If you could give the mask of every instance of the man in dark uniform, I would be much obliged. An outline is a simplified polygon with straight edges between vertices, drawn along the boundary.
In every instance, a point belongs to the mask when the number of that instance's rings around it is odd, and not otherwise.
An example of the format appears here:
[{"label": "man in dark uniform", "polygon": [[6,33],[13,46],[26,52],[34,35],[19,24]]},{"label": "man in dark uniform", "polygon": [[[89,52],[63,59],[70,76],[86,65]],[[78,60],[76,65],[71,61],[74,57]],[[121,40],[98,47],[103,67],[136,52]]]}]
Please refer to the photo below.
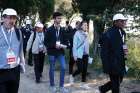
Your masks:
[{"label": "man in dark uniform", "polygon": [[99,87],[100,93],[105,93],[110,90],[113,92],[111,93],[120,93],[120,89],[119,89],[121,81],[122,82],[124,74],[126,73],[125,64],[125,56],[126,56],[128,51],[125,41],[125,33],[123,29],[125,27],[126,23],[126,18],[121,14],[116,14],[115,16],[114,14],[113,21],[113,27],[111,27],[108,31],[103,34],[101,42],[101,56],[103,67],[104,72],[109,75],[110,81],[103,85]]}]

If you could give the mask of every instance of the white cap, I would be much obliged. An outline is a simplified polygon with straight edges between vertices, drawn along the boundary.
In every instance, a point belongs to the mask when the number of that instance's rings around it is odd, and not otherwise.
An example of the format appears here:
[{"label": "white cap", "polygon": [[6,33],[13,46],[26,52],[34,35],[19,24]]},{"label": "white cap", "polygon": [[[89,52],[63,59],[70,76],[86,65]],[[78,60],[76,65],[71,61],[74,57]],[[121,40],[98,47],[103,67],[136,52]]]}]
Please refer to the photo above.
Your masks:
[{"label": "white cap", "polygon": [[35,27],[38,27],[43,28],[44,27],[42,23],[41,22],[37,22],[35,25]]},{"label": "white cap", "polygon": [[113,21],[121,19],[119,20],[127,20],[126,16],[125,18],[123,14],[115,14],[113,17]]},{"label": "white cap", "polygon": [[12,15],[17,16],[17,12],[13,9],[12,8],[8,8],[4,10],[2,14],[3,15]]}]

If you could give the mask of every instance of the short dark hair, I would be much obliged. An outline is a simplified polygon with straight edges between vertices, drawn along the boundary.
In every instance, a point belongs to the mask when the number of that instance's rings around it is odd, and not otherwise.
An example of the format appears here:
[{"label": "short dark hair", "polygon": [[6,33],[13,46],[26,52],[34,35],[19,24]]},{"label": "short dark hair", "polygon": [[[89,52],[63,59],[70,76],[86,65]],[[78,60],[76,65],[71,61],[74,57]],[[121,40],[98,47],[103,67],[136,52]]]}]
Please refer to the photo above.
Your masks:
[{"label": "short dark hair", "polygon": [[62,16],[62,13],[58,12],[54,12],[53,15],[53,19],[57,17],[58,16]]},{"label": "short dark hair", "polygon": [[84,19],[80,24],[80,28],[83,24],[83,23],[87,23],[86,19],[85,21]]},{"label": "short dark hair", "polygon": [[69,23],[68,19],[66,22],[67,26]]}]

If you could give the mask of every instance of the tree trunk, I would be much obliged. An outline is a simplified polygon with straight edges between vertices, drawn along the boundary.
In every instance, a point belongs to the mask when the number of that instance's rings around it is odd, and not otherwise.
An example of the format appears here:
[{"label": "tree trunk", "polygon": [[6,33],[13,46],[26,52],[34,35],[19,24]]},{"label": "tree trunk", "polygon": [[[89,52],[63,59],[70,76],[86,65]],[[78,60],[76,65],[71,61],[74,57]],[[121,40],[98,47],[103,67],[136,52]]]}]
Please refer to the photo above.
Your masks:
[{"label": "tree trunk", "polygon": [[98,46],[100,38],[103,32],[104,32],[104,28],[105,24],[102,20],[103,19],[97,19],[99,20],[94,20],[94,25],[93,23],[94,29],[94,34],[93,47],[93,57],[95,57],[99,56],[100,52],[100,50]]}]

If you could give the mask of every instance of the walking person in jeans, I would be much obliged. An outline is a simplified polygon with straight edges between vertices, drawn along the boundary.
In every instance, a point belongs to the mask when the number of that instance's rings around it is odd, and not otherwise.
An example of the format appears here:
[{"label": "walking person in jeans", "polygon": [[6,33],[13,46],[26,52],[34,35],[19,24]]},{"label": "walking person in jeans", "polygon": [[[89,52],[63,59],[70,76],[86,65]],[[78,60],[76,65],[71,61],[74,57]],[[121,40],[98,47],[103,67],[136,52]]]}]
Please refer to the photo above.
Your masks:
[{"label": "walking person in jeans", "polygon": [[34,68],[36,80],[36,83],[40,83],[40,79],[42,76],[43,71],[44,61],[46,50],[46,48],[44,44],[44,34],[43,30],[44,32],[43,28],[43,24],[39,22],[38,21],[35,25],[35,30],[31,35],[27,43],[27,48],[26,50],[28,54],[30,49],[31,49],[33,56],[34,64]]},{"label": "walking person in jeans", "polygon": [[59,83],[60,91],[61,93],[65,93],[66,91],[66,89],[64,87],[64,83],[65,71],[66,67],[65,58],[64,49],[67,47],[65,43],[66,43],[64,37],[64,28],[61,27],[60,24],[62,18],[62,14],[58,12],[56,12],[53,14],[54,24],[50,27],[48,28],[46,33],[45,42],[44,40],[47,49],[48,59],[49,57],[50,68],[49,72],[50,84],[50,89],[52,93],[55,93],[56,91],[56,89],[54,79],[55,63],[57,59],[60,63],[60,85]]},{"label": "walking person in jeans", "polygon": [[88,22],[85,21],[81,22],[81,29],[77,31],[76,32],[74,36],[73,43],[73,54],[74,60],[75,60],[77,65],[77,69],[73,74],[72,76],[74,77],[79,74],[80,74],[80,72],[82,77],[81,82],[86,82],[87,67],[88,63],[89,48],[88,36],[87,29],[87,23]]}]

